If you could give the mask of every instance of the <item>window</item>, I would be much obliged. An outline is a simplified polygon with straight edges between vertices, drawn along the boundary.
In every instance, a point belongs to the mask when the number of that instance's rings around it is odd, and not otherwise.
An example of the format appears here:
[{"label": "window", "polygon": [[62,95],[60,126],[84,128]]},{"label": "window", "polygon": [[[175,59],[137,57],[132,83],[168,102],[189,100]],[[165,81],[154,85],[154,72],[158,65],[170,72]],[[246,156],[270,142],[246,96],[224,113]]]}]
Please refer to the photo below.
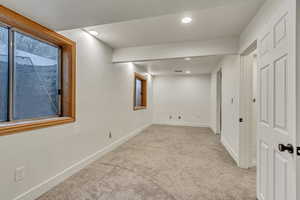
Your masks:
[{"label": "window", "polygon": [[8,29],[3,27],[0,27],[0,121],[7,121],[8,117],[8,111],[7,113],[8,103]]},{"label": "window", "polygon": [[4,135],[19,131],[60,124],[67,123],[75,121],[75,52],[76,44],[72,41],[0,5],[0,110],[0,135]]},{"label": "window", "polygon": [[147,105],[147,79],[143,76],[137,73],[135,73],[134,84],[134,110],[146,109]]},{"label": "window", "polygon": [[18,32],[13,32],[14,36],[14,56],[13,60],[14,65],[12,82],[13,86],[12,95],[13,112],[11,114],[13,120],[18,120],[42,118],[60,115],[59,104],[60,95],[59,90],[60,80],[59,76],[60,68],[60,48],[51,45]]}]

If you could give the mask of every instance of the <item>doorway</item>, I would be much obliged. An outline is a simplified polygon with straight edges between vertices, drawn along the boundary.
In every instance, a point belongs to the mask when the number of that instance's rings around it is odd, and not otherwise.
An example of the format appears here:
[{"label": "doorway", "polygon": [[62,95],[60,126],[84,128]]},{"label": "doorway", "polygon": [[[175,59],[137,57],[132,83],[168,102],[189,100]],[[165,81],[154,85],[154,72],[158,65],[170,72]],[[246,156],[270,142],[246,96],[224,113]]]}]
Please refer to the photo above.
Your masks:
[{"label": "doorway", "polygon": [[243,168],[249,168],[256,167],[257,149],[257,102],[257,82],[258,84],[257,73],[258,68],[257,59],[257,46],[255,42],[241,57],[241,64],[242,62],[241,71],[240,102],[240,136],[240,161],[239,166]]},{"label": "doorway", "polygon": [[222,69],[220,69],[217,73],[217,104],[217,128],[216,133],[217,135],[221,135],[222,129]]}]

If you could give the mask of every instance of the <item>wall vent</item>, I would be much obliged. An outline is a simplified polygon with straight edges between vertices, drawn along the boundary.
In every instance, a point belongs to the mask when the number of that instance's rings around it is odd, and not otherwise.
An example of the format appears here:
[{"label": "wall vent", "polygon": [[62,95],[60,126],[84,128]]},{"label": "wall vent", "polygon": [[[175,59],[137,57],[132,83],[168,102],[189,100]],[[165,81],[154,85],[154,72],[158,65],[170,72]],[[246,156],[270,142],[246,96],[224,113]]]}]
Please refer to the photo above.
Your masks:
[{"label": "wall vent", "polygon": [[184,71],[182,70],[174,70],[175,73],[182,73]]}]

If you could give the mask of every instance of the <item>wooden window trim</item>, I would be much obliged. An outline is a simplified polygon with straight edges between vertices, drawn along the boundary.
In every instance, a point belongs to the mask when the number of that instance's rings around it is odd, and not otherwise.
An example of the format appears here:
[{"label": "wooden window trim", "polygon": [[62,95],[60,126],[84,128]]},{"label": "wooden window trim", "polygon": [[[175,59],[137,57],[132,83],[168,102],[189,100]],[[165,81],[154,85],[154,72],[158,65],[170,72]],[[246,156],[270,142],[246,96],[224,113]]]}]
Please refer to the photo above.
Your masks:
[{"label": "wooden window trim", "polygon": [[61,75],[62,81],[62,117],[49,118],[36,120],[17,122],[4,122],[0,124],[0,136],[11,134],[22,131],[24,131],[51,126],[68,123],[75,122],[76,118],[75,111],[75,96],[76,84],[75,80],[76,74],[76,43],[73,41],[35,22],[30,19],[19,14],[1,5],[0,6],[0,22],[10,27],[12,27],[31,35],[47,42],[53,43],[61,48],[62,54],[62,67]]},{"label": "wooden window trim", "polygon": [[[135,72],[134,75],[134,97],[133,110],[135,111],[140,110],[147,109],[147,78],[144,76],[140,74]],[[136,79],[138,79],[142,81],[142,106],[135,106],[136,94]]]}]

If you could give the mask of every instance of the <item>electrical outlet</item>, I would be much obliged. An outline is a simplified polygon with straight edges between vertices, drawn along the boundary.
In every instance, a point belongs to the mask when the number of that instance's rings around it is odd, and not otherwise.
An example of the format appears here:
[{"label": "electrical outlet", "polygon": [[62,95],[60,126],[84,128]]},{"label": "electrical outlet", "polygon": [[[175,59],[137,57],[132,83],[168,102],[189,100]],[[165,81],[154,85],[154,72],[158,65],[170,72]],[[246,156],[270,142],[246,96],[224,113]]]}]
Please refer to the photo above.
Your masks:
[{"label": "electrical outlet", "polygon": [[108,137],[111,139],[112,138],[112,134],[110,130],[109,133]]},{"label": "electrical outlet", "polygon": [[24,180],[25,176],[25,167],[23,166],[21,167],[19,167],[15,169],[15,181],[18,182],[22,182],[20,181]]}]

